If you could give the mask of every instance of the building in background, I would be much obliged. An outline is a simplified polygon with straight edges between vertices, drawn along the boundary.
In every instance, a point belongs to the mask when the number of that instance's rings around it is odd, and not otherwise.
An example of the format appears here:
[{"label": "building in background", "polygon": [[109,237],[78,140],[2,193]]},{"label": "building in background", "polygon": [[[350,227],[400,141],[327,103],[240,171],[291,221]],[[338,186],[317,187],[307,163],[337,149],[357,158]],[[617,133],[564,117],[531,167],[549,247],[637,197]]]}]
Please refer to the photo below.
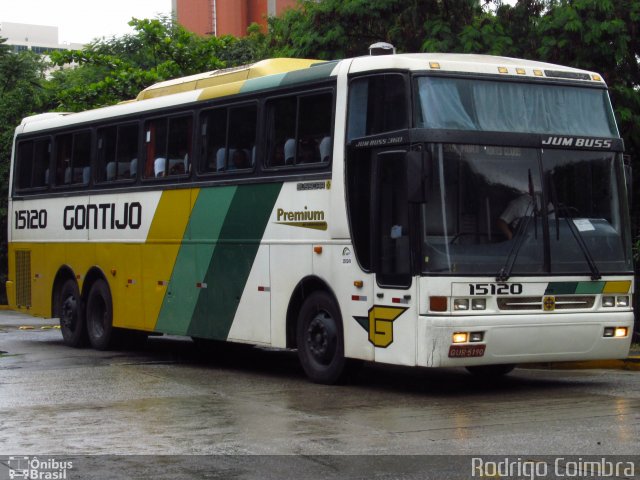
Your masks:
[{"label": "building in background", "polygon": [[6,45],[11,46],[15,52],[30,50],[39,54],[46,55],[52,51],[60,50],[81,49],[84,45],[77,43],[59,43],[58,27],[7,22],[0,22],[0,38],[7,38]]},{"label": "building in background", "polygon": [[267,17],[280,15],[285,9],[295,7],[298,0],[173,0],[172,8],[174,17],[178,23],[188,30],[200,35],[209,35],[220,36],[224,35],[245,36],[249,25],[256,22],[266,28]]}]

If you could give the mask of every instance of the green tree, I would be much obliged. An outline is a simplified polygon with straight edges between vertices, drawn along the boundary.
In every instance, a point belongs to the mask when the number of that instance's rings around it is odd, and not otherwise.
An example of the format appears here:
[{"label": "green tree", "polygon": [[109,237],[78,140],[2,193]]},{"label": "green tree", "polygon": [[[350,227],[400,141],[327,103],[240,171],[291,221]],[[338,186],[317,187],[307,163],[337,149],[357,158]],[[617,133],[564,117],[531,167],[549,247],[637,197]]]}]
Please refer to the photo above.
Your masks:
[{"label": "green tree", "polygon": [[134,34],[94,41],[81,50],[52,53],[52,60],[58,67],[71,66],[54,72],[47,86],[51,100],[50,107],[57,110],[76,111],[107,105],[134,98],[142,89],[156,82],[251,62],[267,56],[264,37],[255,27],[250,28],[248,37],[240,39],[230,36],[218,37],[200,37],[188,31],[168,18],[151,19],[132,19],[129,23],[135,30]]}]

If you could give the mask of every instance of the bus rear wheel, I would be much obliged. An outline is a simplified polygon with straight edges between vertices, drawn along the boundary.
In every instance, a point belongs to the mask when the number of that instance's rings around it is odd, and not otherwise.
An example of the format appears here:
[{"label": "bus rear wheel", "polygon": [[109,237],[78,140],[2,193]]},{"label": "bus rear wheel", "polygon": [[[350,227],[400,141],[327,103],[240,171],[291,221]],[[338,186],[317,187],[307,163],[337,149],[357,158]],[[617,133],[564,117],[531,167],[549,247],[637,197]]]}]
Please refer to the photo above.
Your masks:
[{"label": "bus rear wheel", "polygon": [[64,343],[68,346],[75,347],[80,347],[86,345],[87,341],[87,337],[83,312],[82,303],[78,286],[74,279],[68,279],[63,284],[59,292],[56,310],[59,317],[61,331]]},{"label": "bus rear wheel", "polygon": [[114,334],[112,318],[112,300],[108,284],[103,280],[99,278],[92,286],[88,294],[86,315],[87,331],[90,343],[96,350],[107,350],[111,345]]},{"label": "bus rear wheel", "polygon": [[346,361],[344,355],[344,347],[341,316],[339,308],[331,296],[325,292],[319,291],[311,294],[303,303],[299,315],[297,325],[297,345],[299,359],[306,374],[314,383],[331,384],[337,383],[344,377]]}]

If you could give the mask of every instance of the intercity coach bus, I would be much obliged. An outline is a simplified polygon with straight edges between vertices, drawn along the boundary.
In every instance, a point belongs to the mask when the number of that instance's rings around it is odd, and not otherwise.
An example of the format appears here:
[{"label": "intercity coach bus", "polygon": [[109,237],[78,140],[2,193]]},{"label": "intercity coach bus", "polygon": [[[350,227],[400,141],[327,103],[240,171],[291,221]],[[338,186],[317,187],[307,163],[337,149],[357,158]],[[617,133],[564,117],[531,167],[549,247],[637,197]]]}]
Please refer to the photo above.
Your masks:
[{"label": "intercity coach bus", "polygon": [[479,55],[394,53],[334,61],[281,59],[164,82],[144,89],[134,101],[75,114],[51,113],[26,118],[16,130],[12,161],[9,207],[9,301],[16,310],[59,319],[65,344],[106,349],[124,332],[133,331],[297,349],[303,369],[314,382],[333,383],[341,379],[350,359],[419,367],[465,367],[476,374],[506,374],[516,364],[625,357],[631,343],[633,275],[623,150],[604,80],[594,72],[526,60]]}]

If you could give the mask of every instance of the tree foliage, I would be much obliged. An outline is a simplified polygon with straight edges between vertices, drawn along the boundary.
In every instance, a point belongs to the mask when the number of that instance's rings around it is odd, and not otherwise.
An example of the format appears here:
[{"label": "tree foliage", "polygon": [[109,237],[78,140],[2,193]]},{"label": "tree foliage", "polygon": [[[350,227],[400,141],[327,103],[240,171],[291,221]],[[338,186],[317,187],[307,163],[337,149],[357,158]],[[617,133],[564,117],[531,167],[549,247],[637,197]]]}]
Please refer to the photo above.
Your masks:
[{"label": "tree foliage", "polygon": [[52,53],[52,61],[57,67],[72,66],[76,68],[64,68],[54,72],[47,86],[51,96],[51,108],[59,110],[76,111],[112,104],[135,97],[139,91],[156,82],[169,79],[251,62],[268,53],[259,47],[264,43],[261,33],[254,28],[247,37],[240,39],[231,36],[215,37],[199,37],[167,18],[151,19],[132,19],[129,23],[135,30],[134,34],[94,41],[81,50]]}]

